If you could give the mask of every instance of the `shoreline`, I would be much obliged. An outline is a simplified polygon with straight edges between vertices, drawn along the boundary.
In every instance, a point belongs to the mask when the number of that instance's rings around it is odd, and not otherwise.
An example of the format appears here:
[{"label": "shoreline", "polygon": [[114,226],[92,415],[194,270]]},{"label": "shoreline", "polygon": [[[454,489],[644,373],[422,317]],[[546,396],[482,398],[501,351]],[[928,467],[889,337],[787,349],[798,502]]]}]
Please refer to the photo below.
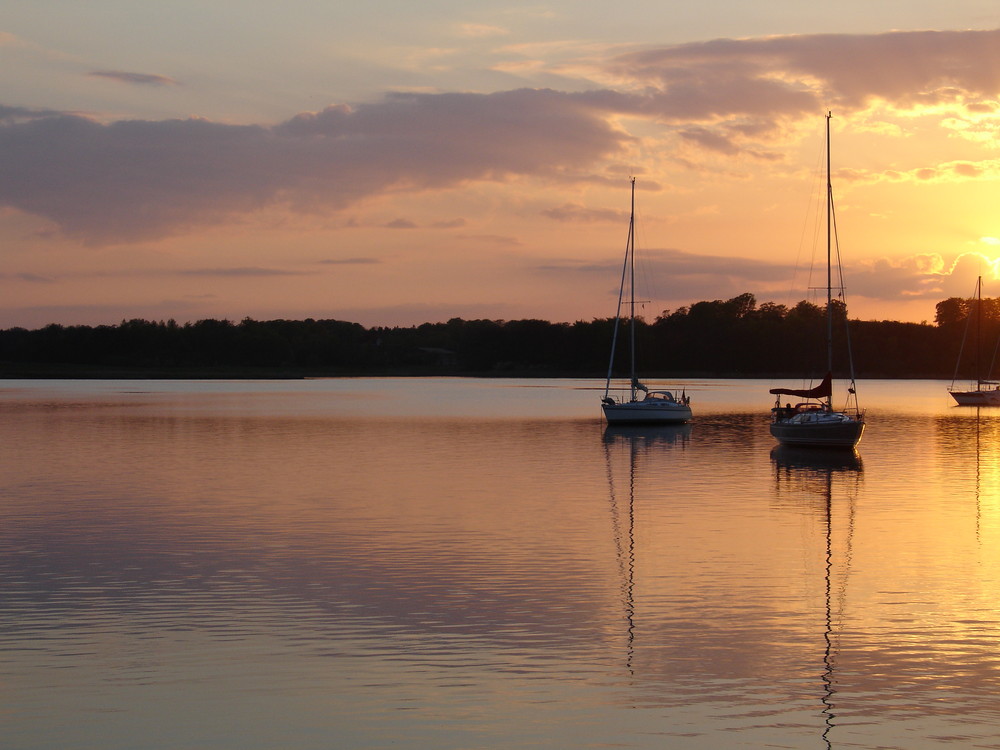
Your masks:
[{"label": "shoreline", "polygon": [[[281,367],[205,367],[171,368],[29,363],[0,363],[0,381],[7,380],[298,380],[316,378],[405,378],[436,377],[522,379],[550,379],[554,378],[604,380],[607,373],[586,372],[544,371],[537,369],[507,369],[491,371],[470,371],[435,368],[363,369],[336,369]],[[802,373],[784,372],[727,373],[698,371],[688,372],[647,373],[645,380],[744,379],[775,379],[802,380]],[[857,380],[953,380],[950,375],[922,373],[903,376],[890,374],[864,374],[855,376]],[[848,379],[845,375],[835,373],[834,379]],[[619,375],[614,380],[623,380]]]}]

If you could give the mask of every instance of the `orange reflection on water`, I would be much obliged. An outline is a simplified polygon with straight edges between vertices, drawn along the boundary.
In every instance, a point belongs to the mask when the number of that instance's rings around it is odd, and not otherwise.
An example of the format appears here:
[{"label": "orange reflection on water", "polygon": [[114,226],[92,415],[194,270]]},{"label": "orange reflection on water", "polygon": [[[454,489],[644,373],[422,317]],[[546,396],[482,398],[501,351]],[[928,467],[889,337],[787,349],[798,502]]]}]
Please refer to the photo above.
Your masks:
[{"label": "orange reflection on water", "polygon": [[[559,727],[573,720],[595,743],[642,742],[646,734],[680,747],[734,737],[752,745],[891,745],[901,738],[951,736],[994,742],[999,664],[997,421],[990,415],[899,413],[873,420],[859,456],[775,451],[764,412],[709,410],[690,426],[662,429],[610,430],[597,419],[530,419],[427,416],[401,419],[301,413],[304,401],[269,416],[260,404],[244,411],[228,396],[219,402],[85,403],[9,408],[0,423],[4,499],[0,529],[9,618],[4,643],[21,690],[1,696],[24,714],[74,715],[79,682],[52,680],[64,666],[95,681],[94,698],[137,717],[125,685],[150,684],[172,709],[218,699],[255,725],[232,676],[254,674],[287,713],[286,727],[309,721],[346,727],[374,745],[422,731],[412,708],[454,740],[458,716],[476,715],[489,744],[499,745],[526,710],[537,720],[532,741],[559,745]],[[158,726],[163,718],[155,706],[146,710]],[[100,678],[121,670],[123,682]]]}]

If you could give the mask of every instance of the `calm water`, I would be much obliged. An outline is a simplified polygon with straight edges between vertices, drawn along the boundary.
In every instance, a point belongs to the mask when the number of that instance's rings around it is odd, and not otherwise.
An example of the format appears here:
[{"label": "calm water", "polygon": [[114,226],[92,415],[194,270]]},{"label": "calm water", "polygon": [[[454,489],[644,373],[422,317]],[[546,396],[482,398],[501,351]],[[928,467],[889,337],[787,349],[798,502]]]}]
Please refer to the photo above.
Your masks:
[{"label": "calm water", "polygon": [[861,383],[870,425],[856,457],[777,452],[767,429],[770,381],[687,381],[696,417],[689,427],[607,431],[599,419],[599,383],[580,380],[351,379],[286,382],[0,382],[0,726],[5,749],[486,748],[1000,748],[1000,409],[953,408],[941,381]]}]

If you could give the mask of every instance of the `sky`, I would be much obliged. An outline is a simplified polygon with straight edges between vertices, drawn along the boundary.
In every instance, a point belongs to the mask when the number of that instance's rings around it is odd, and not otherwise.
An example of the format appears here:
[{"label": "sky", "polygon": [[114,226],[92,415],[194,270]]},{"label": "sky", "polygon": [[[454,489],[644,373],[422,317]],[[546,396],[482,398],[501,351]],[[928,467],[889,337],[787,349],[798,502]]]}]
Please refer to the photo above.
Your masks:
[{"label": "sky", "polygon": [[408,326],[454,318],[569,322],[613,316],[628,227],[630,178],[635,177],[639,292],[647,319],[696,302],[753,293],[758,300],[793,305],[825,283],[824,138],[829,111],[839,254],[851,317],[933,322],[937,301],[971,295],[981,274],[986,296],[1000,296],[1000,8],[994,0],[846,0],[826,7],[794,0],[637,1],[616,7],[579,0],[515,3],[492,0],[345,3],[313,0],[137,3],[126,0],[6,0],[0,20],[0,328],[155,320],[336,318],[373,326]]}]

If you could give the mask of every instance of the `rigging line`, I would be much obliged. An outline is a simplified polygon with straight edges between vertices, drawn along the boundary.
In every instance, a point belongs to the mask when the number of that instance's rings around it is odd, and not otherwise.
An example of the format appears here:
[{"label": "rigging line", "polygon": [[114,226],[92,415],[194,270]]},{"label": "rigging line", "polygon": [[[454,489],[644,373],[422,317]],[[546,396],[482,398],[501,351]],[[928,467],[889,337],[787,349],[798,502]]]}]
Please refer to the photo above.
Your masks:
[{"label": "rigging line", "polygon": [[[633,231],[633,218],[630,218],[629,231],[625,249],[625,257],[623,265],[613,332],[611,352],[608,367],[604,397],[608,397],[612,378],[621,318],[621,313],[625,289],[625,282],[627,278],[629,255],[634,240]],[[632,183],[634,192],[634,177]]]},{"label": "rigging line", "polygon": [[[966,322],[953,376],[951,386],[953,389],[958,376],[964,351],[972,319],[972,302],[970,301],[966,318]],[[977,280],[976,290],[973,294],[981,297],[980,280]]]},{"label": "rigging line", "polygon": [[633,246],[633,251],[638,279],[636,286],[636,308],[646,312],[645,304],[650,304],[658,298],[654,293],[654,273],[651,267],[650,261],[647,251],[640,255],[635,252],[635,248],[640,247],[649,249],[649,245],[641,208],[637,206],[634,211]]},{"label": "rigging line", "polygon": [[[981,301],[984,305],[983,311],[985,314],[987,324],[996,318],[995,312],[997,308],[995,297],[990,304],[990,298],[982,298],[982,291],[980,286],[980,295]],[[1000,351],[1000,337],[996,337],[996,341],[990,361],[989,367],[986,372],[985,377],[986,380],[993,380],[993,375],[995,368],[998,351]]]},{"label": "rigging line", "polygon": [[[993,380],[993,374],[995,370],[997,357],[1000,352],[1000,336],[997,336],[989,368],[986,373],[986,380]],[[993,298],[993,303],[988,305],[984,308],[987,315],[987,323],[991,319],[996,319],[995,313],[997,309],[996,298]],[[980,286],[980,298],[982,298],[982,291]],[[985,302],[991,298],[986,298]]]},{"label": "rigging line", "polygon": [[998,336],[995,345],[993,353],[991,359],[989,370],[987,372],[987,380],[993,380],[997,356],[1000,351],[1000,336]]},{"label": "rigging line", "polygon": [[[793,271],[793,275],[786,297],[786,305],[791,307],[793,295],[797,294],[796,289],[804,288],[808,291],[814,289],[812,279],[816,271],[816,256],[824,223],[821,219],[821,212],[826,208],[826,183],[824,173],[825,143],[821,140],[812,174],[813,189],[809,191],[809,195],[803,219]],[[795,275],[801,270],[807,230],[812,227],[811,248],[806,283],[800,286],[795,280]]]},{"label": "rigging line", "polygon": [[[791,311],[797,302],[799,293],[804,289],[805,293],[803,301],[811,302],[817,298],[818,287],[812,286],[812,279],[816,271],[817,254],[824,225],[822,213],[826,209],[827,188],[825,174],[825,156],[826,148],[825,139],[820,139],[813,168],[810,172],[811,180],[805,181],[812,186],[807,192],[807,198],[799,233],[795,259],[784,296],[783,302],[786,312]],[[805,270],[806,280],[804,284],[798,281],[803,273],[803,257],[807,243],[810,247],[808,268]],[[808,381],[812,388],[812,379],[803,378],[803,388]],[[808,236],[811,228],[811,237]]]},{"label": "rigging line", "polygon": [[833,243],[836,253],[839,286],[838,291],[838,297],[843,304],[845,337],[847,346],[847,356],[851,387],[848,392],[848,406],[853,398],[855,411],[859,410],[856,391],[855,370],[848,312],[848,308],[846,300],[846,288],[844,282],[842,262],[833,193],[831,188],[829,198],[831,209],[830,213],[833,237]]}]

